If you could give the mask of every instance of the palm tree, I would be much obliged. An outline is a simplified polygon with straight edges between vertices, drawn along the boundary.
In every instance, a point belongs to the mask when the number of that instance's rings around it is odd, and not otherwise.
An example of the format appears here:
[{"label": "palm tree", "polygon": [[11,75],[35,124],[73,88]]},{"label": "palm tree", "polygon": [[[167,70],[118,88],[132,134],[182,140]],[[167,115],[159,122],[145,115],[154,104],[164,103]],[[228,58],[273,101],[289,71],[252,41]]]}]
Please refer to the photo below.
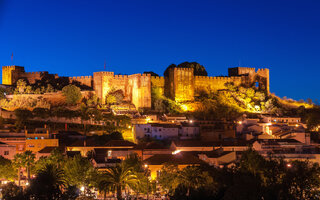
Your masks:
[{"label": "palm tree", "polygon": [[200,168],[196,166],[188,166],[179,172],[177,177],[179,184],[187,188],[187,192],[186,195],[188,198],[190,194],[190,190],[193,188],[196,189],[206,184],[206,178]]},{"label": "palm tree", "polygon": [[21,173],[21,169],[24,165],[23,164],[23,157],[21,153],[19,153],[15,155],[13,160],[13,164],[16,169],[17,169],[18,175],[18,184],[20,187],[21,183],[20,185],[21,176],[20,178]]},{"label": "palm tree", "polygon": [[138,180],[136,175],[134,173],[132,168],[127,165],[123,163],[120,164],[114,167],[108,168],[104,175],[106,180],[101,183],[102,184],[108,185],[112,191],[116,191],[118,200],[122,200],[122,189],[124,189],[128,186],[132,185],[137,184]]},{"label": "palm tree", "polygon": [[61,194],[62,189],[66,187],[66,181],[64,177],[64,171],[56,166],[57,165],[52,163],[50,164],[46,164],[42,169],[38,170],[36,177],[31,183],[30,189],[31,193],[32,194],[41,199],[41,198],[52,199],[58,199]]},{"label": "palm tree", "polygon": [[22,155],[22,162],[27,171],[28,180],[30,183],[30,176],[31,168],[35,163],[35,155],[32,151],[28,150],[29,151],[25,151]]},{"label": "palm tree", "polygon": [[110,181],[108,179],[105,174],[102,174],[97,182],[97,187],[99,191],[99,192],[103,192],[104,196],[104,200],[106,199],[106,195],[108,191],[109,192],[111,189],[111,185],[112,185]]}]

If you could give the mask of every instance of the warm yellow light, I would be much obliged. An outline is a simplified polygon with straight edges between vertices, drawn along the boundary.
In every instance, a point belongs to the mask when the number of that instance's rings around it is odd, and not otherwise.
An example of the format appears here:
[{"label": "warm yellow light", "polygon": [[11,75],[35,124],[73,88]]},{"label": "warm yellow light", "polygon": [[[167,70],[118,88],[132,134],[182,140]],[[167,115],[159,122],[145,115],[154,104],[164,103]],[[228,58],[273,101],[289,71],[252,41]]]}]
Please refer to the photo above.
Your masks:
[{"label": "warm yellow light", "polygon": [[80,189],[83,193],[85,189],[83,185]]},{"label": "warm yellow light", "polygon": [[181,107],[183,111],[188,111],[189,109],[187,105],[183,104],[182,103]]},{"label": "warm yellow light", "polygon": [[176,150],[172,152],[173,155],[177,154],[181,152],[181,150]]},{"label": "warm yellow light", "polygon": [[3,184],[7,184],[8,182],[7,181],[3,181]]},{"label": "warm yellow light", "polygon": [[298,127],[300,125],[296,124],[295,126]]},{"label": "warm yellow light", "polygon": [[130,129],[131,127],[129,124],[128,128]]},{"label": "warm yellow light", "polygon": [[193,123],[193,120],[189,120],[189,123]]},{"label": "warm yellow light", "polygon": [[27,183],[24,185],[28,186],[29,184],[29,182],[25,182]]},{"label": "warm yellow light", "polygon": [[270,126],[272,125],[272,123],[268,123],[265,125]]},{"label": "warm yellow light", "polygon": [[143,166],[146,168],[148,168],[148,165],[146,164]]},{"label": "warm yellow light", "polygon": [[238,124],[242,124],[242,121],[238,121]]},{"label": "warm yellow light", "polygon": [[151,120],[148,116],[146,119],[146,122],[149,122]]}]

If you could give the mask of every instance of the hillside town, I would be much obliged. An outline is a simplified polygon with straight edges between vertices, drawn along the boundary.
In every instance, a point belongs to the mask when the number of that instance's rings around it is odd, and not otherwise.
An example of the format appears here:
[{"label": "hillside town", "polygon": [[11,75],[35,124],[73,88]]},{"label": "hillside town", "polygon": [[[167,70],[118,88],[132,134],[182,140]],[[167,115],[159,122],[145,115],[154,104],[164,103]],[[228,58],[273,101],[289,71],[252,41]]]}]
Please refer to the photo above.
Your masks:
[{"label": "hillside town", "polygon": [[[75,195],[95,199],[118,198],[170,199],[180,187],[174,185],[174,178],[163,175],[174,169],[189,174],[188,170],[201,170],[205,167],[220,170],[229,170],[237,168],[249,156],[255,156],[259,159],[272,160],[285,163],[287,167],[293,166],[295,162],[320,164],[319,119],[316,115],[318,107],[312,103],[281,99],[269,92],[269,69],[256,70],[252,68],[229,68],[229,77],[208,77],[204,67],[196,63],[185,63],[176,66],[170,65],[162,77],[150,72],[125,76],[115,75],[110,72],[96,72],[91,76],[77,78],[61,77],[44,72],[26,73],[23,67],[15,66],[4,66],[2,71],[0,127],[1,184],[5,185],[12,181],[19,187],[26,188],[37,180],[38,170],[50,166],[50,162],[55,162],[68,173],[70,184],[74,187]],[[111,182],[107,182],[101,177],[110,176],[112,171],[118,169],[125,170],[126,163],[133,166],[128,169],[125,180],[114,190]],[[136,180],[136,185],[131,185],[129,178]],[[138,174],[129,174],[135,167]],[[255,162],[258,160],[246,160],[245,163]],[[199,178],[204,171],[195,175]]]}]

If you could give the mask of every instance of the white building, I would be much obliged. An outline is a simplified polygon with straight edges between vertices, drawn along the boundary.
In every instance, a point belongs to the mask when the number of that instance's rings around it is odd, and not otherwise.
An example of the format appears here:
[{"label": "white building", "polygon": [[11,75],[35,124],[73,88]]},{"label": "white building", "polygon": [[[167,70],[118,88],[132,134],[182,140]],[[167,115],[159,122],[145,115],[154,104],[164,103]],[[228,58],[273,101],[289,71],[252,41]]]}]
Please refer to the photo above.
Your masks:
[{"label": "white building", "polygon": [[187,123],[183,123],[180,125],[169,123],[150,123],[146,124],[138,124],[134,125],[133,130],[134,134],[136,138],[137,139],[146,138],[144,137],[152,138],[160,140],[167,139],[178,139],[176,138],[185,139],[192,139],[198,136],[199,136],[199,130],[200,130],[199,126],[192,124]]}]

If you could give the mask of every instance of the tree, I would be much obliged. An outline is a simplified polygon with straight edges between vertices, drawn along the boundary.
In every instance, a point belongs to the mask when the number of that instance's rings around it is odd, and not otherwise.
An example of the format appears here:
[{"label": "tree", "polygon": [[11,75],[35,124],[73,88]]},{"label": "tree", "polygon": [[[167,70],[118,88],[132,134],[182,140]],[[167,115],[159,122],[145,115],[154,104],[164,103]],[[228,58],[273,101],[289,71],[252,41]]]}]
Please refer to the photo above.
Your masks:
[{"label": "tree", "polygon": [[22,158],[22,163],[23,167],[25,167],[27,171],[27,176],[29,183],[30,181],[31,168],[34,166],[35,162],[35,155],[32,151],[28,150],[21,154]]},{"label": "tree", "polygon": [[78,103],[82,97],[80,88],[74,85],[70,85],[66,86],[62,88],[62,92],[66,99],[66,103],[70,105],[74,105]]},{"label": "tree", "polygon": [[0,100],[3,99],[5,99],[7,91],[7,89],[2,87],[0,87]]},{"label": "tree", "polygon": [[13,160],[13,164],[16,169],[17,169],[18,177],[18,184],[20,187],[21,173],[21,169],[24,165],[23,164],[23,157],[21,153],[19,153],[15,155]]},{"label": "tree", "polygon": [[32,112],[26,109],[16,109],[14,112],[14,113],[16,117],[16,127],[19,129],[21,129],[27,120],[33,117]]},{"label": "tree", "polygon": [[168,194],[172,194],[178,185],[179,183],[177,178],[178,174],[178,167],[175,165],[166,164],[162,167],[160,175],[158,177],[158,181],[159,183],[166,192]]},{"label": "tree", "polygon": [[188,166],[179,171],[177,178],[178,184],[187,188],[186,197],[190,196],[190,190],[193,189],[197,189],[203,186],[207,183],[207,181],[206,177],[199,167],[195,166]]},{"label": "tree", "polygon": [[302,161],[296,160],[291,163],[291,167],[288,167],[285,175],[283,178],[283,192],[284,198],[289,199],[319,199],[319,195],[320,191],[319,189],[320,185],[320,167],[318,163],[311,163],[308,161]]},{"label": "tree", "polygon": [[64,163],[65,159],[65,157],[58,148],[56,148],[51,152],[50,156],[46,157],[43,157],[39,158],[35,164],[35,171],[38,171],[42,169],[47,165],[52,164],[56,165],[59,168],[63,168]]},{"label": "tree", "polygon": [[15,93],[22,94],[24,94],[25,93],[27,88],[27,84],[25,80],[21,79],[19,79],[16,84],[17,85],[16,88]]},{"label": "tree", "polygon": [[101,181],[101,184],[109,185],[112,191],[116,191],[117,197],[118,200],[122,200],[122,189],[124,189],[128,186],[136,184],[138,180],[136,175],[133,173],[133,169],[127,165],[122,163],[114,167],[110,168],[108,168],[104,174],[105,179],[103,180],[105,181]]},{"label": "tree", "polygon": [[1,191],[3,200],[18,200],[23,199],[22,187],[18,186],[13,182],[9,182],[1,187]]},{"label": "tree", "polygon": [[12,181],[17,177],[16,170],[14,167],[12,162],[10,161],[12,160],[7,159],[2,156],[0,156],[0,179],[3,179]]},{"label": "tree", "polygon": [[37,172],[36,177],[36,178],[32,180],[31,185],[30,183],[29,193],[33,198],[38,199],[45,199],[49,200],[54,199],[60,199],[62,195],[62,189],[66,187],[66,181],[64,177],[64,173],[62,169],[58,168],[55,164],[47,164],[41,169]]},{"label": "tree", "polygon": [[92,165],[88,159],[80,156],[81,155],[77,155],[77,156],[67,160],[64,165],[64,169],[66,178],[67,181],[70,185],[79,187],[83,186],[87,187],[91,185],[93,181],[92,179],[93,175],[94,177],[95,171]]}]

